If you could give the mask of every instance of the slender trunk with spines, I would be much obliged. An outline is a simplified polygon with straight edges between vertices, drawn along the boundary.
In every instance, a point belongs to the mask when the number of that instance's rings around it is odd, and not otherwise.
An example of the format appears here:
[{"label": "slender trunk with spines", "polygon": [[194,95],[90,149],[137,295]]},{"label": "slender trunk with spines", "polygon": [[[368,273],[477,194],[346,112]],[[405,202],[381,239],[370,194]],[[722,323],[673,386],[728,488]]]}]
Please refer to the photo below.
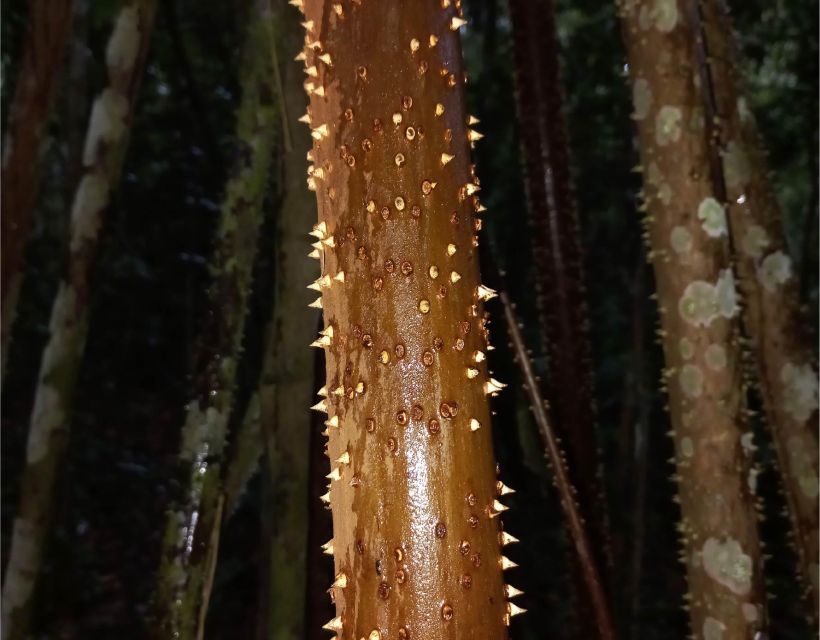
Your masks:
[{"label": "slender trunk with spines", "polygon": [[195,395],[187,405],[179,452],[179,492],[168,513],[155,597],[156,616],[154,637],[190,640],[202,637],[209,592],[209,580],[216,561],[215,534],[218,530],[223,496],[222,459],[232,405],[254,263],[265,195],[269,181],[277,121],[276,90],[271,66],[272,22],[266,0],[255,0],[242,59],[241,95],[236,124],[237,153],[231,176],[226,185],[215,242],[214,279],[210,289],[207,317],[199,340],[194,368]]},{"label": "slender trunk with spines", "polygon": [[3,145],[2,176],[3,193],[0,202],[0,219],[2,244],[0,276],[0,294],[2,298],[2,334],[0,338],[0,357],[4,372],[10,338],[22,276],[22,258],[32,223],[37,190],[39,159],[43,137],[46,131],[72,29],[73,0],[32,0],[29,4],[29,15],[25,45]]},{"label": "slender trunk with spines", "polygon": [[487,396],[501,387],[486,371],[487,334],[482,301],[492,293],[479,283],[477,248],[478,183],[470,164],[470,141],[476,139],[464,106],[464,72],[457,29],[464,23],[456,3],[431,0],[374,2],[305,0],[305,58],[310,105],[308,115],[314,141],[308,177],[319,205],[319,221],[314,230],[322,274],[313,286],[320,292],[325,326],[315,344],[326,349],[327,383],[322,407],[328,412],[330,502],[334,523],[333,549],[336,578],[331,590],[338,615],[325,626],[341,640],[480,638],[488,640],[507,638],[506,624],[521,609],[507,599],[518,592],[504,585],[502,569],[511,566],[501,549],[513,539],[500,528],[501,495],[508,490],[496,478]]},{"label": "slender trunk with spines", "polygon": [[83,175],[77,188],[71,213],[67,262],[51,314],[50,335],[42,357],[29,430],[20,504],[16,517],[3,589],[2,636],[4,640],[22,638],[26,633],[35,583],[41,567],[52,507],[55,486],[67,441],[77,378],[85,345],[91,292],[89,280],[100,237],[104,214],[119,179],[154,17],[155,0],[133,0],[120,9],[106,52],[108,83],[93,104],[83,155]]},{"label": "slender trunk with spines", "polygon": [[744,300],[743,318],[757,365],[758,383],[779,464],[805,587],[816,617],[820,591],[818,576],[818,436],[817,430],[818,377],[809,337],[808,320],[801,308],[797,269],[790,258],[784,236],[781,212],[767,166],[763,145],[752,114],[741,91],[742,86],[728,8],[722,0],[702,0],[701,6],[704,43],[708,56],[716,113],[712,114],[718,140],[740,289]]},{"label": "slender trunk with spines", "polygon": [[745,402],[740,343],[736,326],[740,309],[735,290],[724,205],[719,201],[712,170],[697,67],[694,26],[683,0],[625,0],[619,4],[629,64],[644,181],[646,217],[644,221],[656,280],[666,366],[663,379],[668,391],[676,454],[677,478],[682,515],[683,559],[688,575],[691,624],[694,637],[750,639],[766,628],[761,573],[762,567],[750,461],[751,443],[744,422]]},{"label": "slender trunk with spines", "polygon": [[[570,152],[563,110],[563,95],[553,0],[509,0],[516,68],[516,97],[535,262],[535,279],[542,346],[548,360],[548,398],[555,427],[563,442],[579,507],[585,518],[592,543],[594,560],[605,579],[610,565],[607,508],[601,480],[596,432],[588,317],[586,305],[578,214],[570,172]],[[583,638],[595,633],[589,600],[576,564],[574,584],[578,602],[576,624]]]}]

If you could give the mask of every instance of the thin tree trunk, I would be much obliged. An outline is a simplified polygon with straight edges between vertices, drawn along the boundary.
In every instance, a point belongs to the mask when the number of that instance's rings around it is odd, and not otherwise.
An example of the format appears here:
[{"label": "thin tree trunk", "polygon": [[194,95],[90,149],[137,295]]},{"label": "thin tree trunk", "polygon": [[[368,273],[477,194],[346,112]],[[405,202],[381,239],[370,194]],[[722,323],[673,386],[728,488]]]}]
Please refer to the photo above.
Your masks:
[{"label": "thin tree trunk", "polygon": [[16,518],[3,590],[2,639],[15,639],[25,637],[37,577],[40,571],[52,508],[54,489],[67,441],[77,378],[86,339],[90,291],[89,280],[99,241],[103,218],[120,175],[152,26],[155,0],[136,0],[129,3],[119,12],[106,52],[108,84],[97,98],[92,109],[83,156],[84,172],[76,192],[72,209],[69,234],[70,241],[66,269],[51,313],[50,336],[43,354],[30,425],[20,504]]},{"label": "thin tree trunk", "polygon": [[325,626],[343,640],[402,638],[507,638],[506,624],[520,609],[506,598],[516,593],[504,585],[502,570],[510,565],[501,549],[510,539],[502,534],[498,515],[505,507],[497,500],[505,487],[496,480],[487,396],[502,386],[488,376],[484,354],[488,346],[482,301],[492,293],[479,283],[475,216],[478,184],[470,169],[469,142],[478,136],[469,129],[464,104],[464,72],[457,29],[463,23],[454,4],[431,0],[341,4],[326,0],[306,0],[306,88],[311,97],[309,117],[314,143],[309,179],[317,194],[320,221],[315,228],[323,271],[314,285],[320,292],[326,326],[315,344],[326,349],[329,475],[336,579],[332,588],[337,616]]},{"label": "thin tree trunk", "polygon": [[298,67],[290,59],[304,41],[298,14],[283,0],[274,0],[277,33],[274,70],[281,95],[285,148],[282,158],[282,197],[277,226],[276,284],[274,306],[259,389],[261,417],[268,466],[265,480],[271,484],[276,509],[272,517],[271,537],[262,541],[269,546],[270,568],[265,637],[274,640],[303,640],[308,526],[308,464],[314,365],[314,354],[305,347],[315,333],[318,318],[315,309],[307,307],[313,298],[304,285],[316,277],[316,266],[307,254],[305,239],[316,216],[316,200],[307,188],[303,171],[305,157],[310,147],[310,135],[298,121],[307,104]]},{"label": "thin tree trunk", "polygon": [[[595,562],[606,578],[611,562],[606,502],[600,475],[600,464],[595,427],[595,413],[588,328],[578,216],[570,173],[570,156],[563,110],[563,96],[553,4],[552,0],[509,0],[516,68],[516,94],[535,262],[535,278],[542,344],[549,361],[548,396],[556,429],[564,442],[579,507],[587,522]],[[580,567],[574,568],[578,605],[576,623],[581,637],[588,638],[595,633],[591,605],[583,585]]]},{"label": "thin tree trunk", "polygon": [[761,138],[752,115],[740,91],[741,83],[728,9],[722,0],[703,0],[700,4],[703,13],[704,41],[713,91],[713,107],[707,107],[707,116],[716,126],[715,137],[720,150],[736,264],[744,305],[743,317],[758,369],[758,383],[779,464],[795,537],[804,585],[816,617],[820,592],[818,582],[818,438],[817,430],[818,376],[812,352],[807,319],[801,310],[798,271],[789,256],[783,232],[781,212],[770,177]]},{"label": "thin tree trunk", "polygon": [[196,348],[194,372],[196,382],[195,395],[189,402],[182,431],[179,459],[179,495],[169,511],[155,597],[157,618],[154,637],[187,640],[200,637],[208,603],[208,576],[217,551],[212,545],[218,525],[220,501],[223,495],[222,458],[232,404],[258,238],[264,199],[269,181],[275,136],[277,112],[270,57],[273,24],[265,0],[257,0],[250,20],[242,59],[241,98],[236,125],[237,153],[231,176],[226,186],[215,243],[214,281],[209,292],[208,314]]},{"label": "thin tree trunk", "polygon": [[631,0],[620,4],[634,98],[634,118],[637,123],[644,179],[646,217],[644,221],[656,278],[666,365],[662,381],[668,388],[682,516],[683,559],[688,575],[692,632],[697,638],[752,638],[766,626],[761,574],[762,566],[750,466],[750,437],[745,428],[745,391],[742,379],[742,359],[736,322],[739,310],[731,266],[727,223],[712,171],[697,71],[693,25],[684,3],[677,0]]},{"label": "thin tree trunk", "polygon": [[0,203],[0,236],[2,240],[2,251],[0,255],[0,294],[2,298],[2,325],[0,341],[0,357],[4,371],[22,276],[22,260],[27,239],[31,229],[37,190],[41,144],[46,131],[72,27],[73,0],[31,0],[25,44],[17,83],[9,111],[9,118],[3,146],[2,175],[3,194]]}]

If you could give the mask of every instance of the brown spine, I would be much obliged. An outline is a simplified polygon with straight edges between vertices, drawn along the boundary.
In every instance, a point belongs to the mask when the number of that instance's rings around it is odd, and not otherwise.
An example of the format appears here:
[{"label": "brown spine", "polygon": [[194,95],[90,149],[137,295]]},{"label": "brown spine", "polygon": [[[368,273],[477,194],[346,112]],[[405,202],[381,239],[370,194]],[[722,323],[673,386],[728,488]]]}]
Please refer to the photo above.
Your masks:
[{"label": "brown spine", "polygon": [[455,2],[436,0],[370,2],[306,0],[305,85],[310,97],[309,120],[314,140],[308,179],[317,196],[320,217],[314,232],[322,273],[313,286],[320,292],[326,326],[314,344],[327,350],[326,398],[330,491],[334,527],[333,548],[336,578],[331,591],[338,615],[325,626],[343,640],[477,638],[495,640],[507,637],[506,623],[521,609],[506,600],[517,592],[504,585],[502,569],[509,565],[500,548],[512,539],[501,532],[499,494],[508,490],[496,480],[487,396],[502,386],[488,376],[485,355],[488,347],[483,302],[492,292],[479,284],[475,214],[478,185],[470,164],[470,141],[475,139],[464,106],[464,74],[457,28],[464,23]]},{"label": "brown spine", "polygon": [[760,549],[753,492],[754,474],[750,467],[751,436],[745,431],[745,389],[742,379],[742,355],[736,324],[739,310],[731,264],[726,216],[710,163],[710,146],[703,108],[703,83],[697,76],[695,25],[685,2],[676,0],[631,0],[620,5],[633,89],[634,114],[638,129],[645,194],[645,224],[656,281],[666,365],[662,382],[668,389],[682,517],[683,559],[688,575],[692,632],[696,637],[750,639],[765,630]]}]

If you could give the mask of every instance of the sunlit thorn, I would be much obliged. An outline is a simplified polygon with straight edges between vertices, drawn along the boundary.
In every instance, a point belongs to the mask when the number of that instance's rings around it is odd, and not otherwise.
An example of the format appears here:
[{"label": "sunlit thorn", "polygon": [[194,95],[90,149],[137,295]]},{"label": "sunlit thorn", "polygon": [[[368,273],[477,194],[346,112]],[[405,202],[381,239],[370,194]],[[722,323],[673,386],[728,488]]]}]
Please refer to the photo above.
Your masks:
[{"label": "sunlit thorn", "polygon": [[493,395],[507,386],[507,385],[499,382],[493,378],[490,378],[490,380],[484,383],[484,392],[489,395]]},{"label": "sunlit thorn", "polygon": [[476,368],[472,367],[468,367],[466,370],[466,377],[469,379],[473,379],[479,375],[479,370]]},{"label": "sunlit thorn", "polygon": [[327,387],[323,386],[317,391],[317,395],[321,397],[327,397],[328,395]]},{"label": "sunlit thorn", "polygon": [[455,156],[447,153],[442,153],[440,159],[443,166],[449,163]]},{"label": "sunlit thorn", "polygon": [[512,535],[502,531],[500,535],[500,542],[501,546],[505,546],[511,544],[519,542],[519,540]]},{"label": "sunlit thorn", "polygon": [[517,563],[514,562],[504,556],[501,556],[500,561],[500,567],[504,570],[510,569],[518,567]]},{"label": "sunlit thorn", "polygon": [[480,190],[480,186],[473,184],[475,183],[466,183],[465,187],[467,194],[468,195],[472,195]]},{"label": "sunlit thorn", "polygon": [[428,45],[430,48],[435,47],[438,41],[438,38],[434,35],[430,34],[428,42]]},{"label": "sunlit thorn", "polygon": [[342,623],[341,616],[337,616],[324,625],[322,628],[326,630],[337,632],[342,630]]},{"label": "sunlit thorn", "polygon": [[308,254],[308,257],[316,259],[320,259],[321,255],[318,249],[314,249]]},{"label": "sunlit thorn", "polygon": [[452,271],[450,275],[450,277],[451,283],[455,284],[456,283],[461,279],[461,275],[457,272],[456,271]]},{"label": "sunlit thorn", "polygon": [[311,66],[306,68],[305,71],[306,74],[311,77],[317,77],[318,75],[318,71],[315,65],[311,65]]},{"label": "sunlit thorn", "polygon": [[334,548],[333,539],[332,539],[322,545],[321,546],[322,549],[324,554],[333,556]]},{"label": "sunlit thorn", "polygon": [[418,39],[414,38],[410,40],[410,51],[414,53],[418,51],[420,47],[420,43]]},{"label": "sunlit thorn", "polygon": [[328,492],[320,496],[320,500],[324,503],[326,504],[330,504],[330,491],[328,491]]},{"label": "sunlit thorn", "polygon": [[331,248],[335,248],[336,244],[335,245],[335,240],[333,235],[332,235],[325,238],[320,241],[324,245]]},{"label": "sunlit thorn", "polygon": [[318,127],[314,128],[311,132],[312,137],[317,140],[320,140],[328,136],[329,130],[327,124],[323,124]]},{"label": "sunlit thorn", "polygon": [[311,20],[307,20],[309,21],[302,22],[301,24],[305,29],[307,31],[312,31],[314,26],[314,22]]},{"label": "sunlit thorn", "polygon": [[345,465],[350,463],[350,455],[348,451],[346,451],[336,459],[336,462]]},{"label": "sunlit thorn", "polygon": [[298,120],[298,121],[306,124],[309,125],[311,124],[311,119],[308,113],[304,113]]},{"label": "sunlit thorn", "polygon": [[484,137],[483,134],[482,134],[477,131],[470,129],[468,131],[468,140],[472,142],[478,141]]},{"label": "sunlit thorn", "polygon": [[484,285],[479,285],[476,290],[476,294],[479,300],[486,301],[497,296],[497,292],[494,290]]},{"label": "sunlit thorn", "polygon": [[323,336],[318,339],[313,341],[310,345],[312,347],[321,348],[325,348],[331,346],[331,341],[330,337]]},{"label": "sunlit thorn", "polygon": [[343,396],[344,394],[344,389],[343,385],[339,385],[338,387],[334,389],[332,393],[337,396]]},{"label": "sunlit thorn", "polygon": [[512,617],[526,612],[526,609],[518,606],[511,602],[507,602],[507,616]]},{"label": "sunlit thorn", "polygon": [[490,518],[500,515],[500,513],[509,509],[508,507],[497,500],[494,500],[492,506],[490,514]]},{"label": "sunlit thorn", "polygon": [[324,97],[325,95],[325,91],[324,86],[320,86],[314,90],[314,92],[317,96]]},{"label": "sunlit thorn", "polygon": [[295,57],[294,60],[297,61],[305,61],[306,59],[306,54],[304,51],[300,51]]},{"label": "sunlit thorn", "polygon": [[327,413],[327,403],[325,399],[323,399],[311,407],[312,410]]},{"label": "sunlit thorn", "polygon": [[457,16],[452,16],[450,24],[450,30],[455,31],[466,24],[467,24],[467,21]]},{"label": "sunlit thorn", "polygon": [[345,280],[345,275],[344,271],[339,271],[333,279],[334,280],[338,282],[343,283]]},{"label": "sunlit thorn", "polygon": [[473,353],[473,358],[474,362],[479,363],[485,360],[486,358],[485,354],[482,351],[478,350]]},{"label": "sunlit thorn", "polygon": [[332,338],[334,334],[334,330],[332,325],[329,325],[328,327],[320,331],[319,332],[320,335],[325,336]]},{"label": "sunlit thorn", "polygon": [[524,592],[516,588],[511,585],[504,585],[505,594],[508,599],[510,599],[524,594]]},{"label": "sunlit thorn", "polygon": [[497,493],[502,496],[512,494],[517,492],[499,480],[496,484]]},{"label": "sunlit thorn", "polygon": [[467,124],[468,126],[472,126],[480,123],[479,119],[471,115],[468,117]]},{"label": "sunlit thorn", "polygon": [[311,243],[311,246],[318,251],[319,250],[324,250],[324,247],[321,241],[316,241],[318,242]]},{"label": "sunlit thorn", "polygon": [[335,415],[331,417],[324,423],[327,427],[337,428],[339,427],[339,419],[338,415]]},{"label": "sunlit thorn", "polygon": [[348,581],[346,574],[344,572],[340,572],[336,577],[331,587],[339,588],[343,589],[347,587]]},{"label": "sunlit thorn", "polygon": [[481,424],[480,423],[477,419],[473,418],[471,418],[469,422],[469,426],[471,431],[476,431],[481,428]]},{"label": "sunlit thorn", "polygon": [[329,53],[325,53],[318,56],[319,60],[320,60],[329,66],[332,66],[332,59]]},{"label": "sunlit thorn", "polygon": [[315,225],[309,235],[313,236],[320,239],[324,238],[327,232],[327,225],[325,221],[321,221]]},{"label": "sunlit thorn", "polygon": [[337,481],[341,479],[341,475],[340,468],[336,467],[332,469],[330,473],[325,476],[327,478],[331,480],[332,481]]},{"label": "sunlit thorn", "polygon": [[443,104],[439,103],[437,103],[435,109],[435,114],[438,118],[439,117],[445,112],[445,108]]}]

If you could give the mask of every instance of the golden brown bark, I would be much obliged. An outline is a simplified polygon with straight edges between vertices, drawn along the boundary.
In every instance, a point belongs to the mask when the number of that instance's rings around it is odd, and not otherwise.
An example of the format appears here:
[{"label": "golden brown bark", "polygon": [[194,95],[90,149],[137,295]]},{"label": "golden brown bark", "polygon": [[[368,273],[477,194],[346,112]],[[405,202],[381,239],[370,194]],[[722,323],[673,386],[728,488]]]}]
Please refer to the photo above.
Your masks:
[{"label": "golden brown bark", "polygon": [[40,147],[48,122],[73,22],[72,17],[73,0],[32,0],[29,4],[29,20],[21,65],[13,99],[10,108],[9,121],[3,145],[2,174],[3,195],[0,200],[2,244],[0,278],[0,290],[3,312],[1,345],[3,366],[5,361],[21,278],[21,265],[26,241],[30,232],[36,194]]},{"label": "golden brown bark", "polygon": [[315,230],[322,274],[314,286],[321,291],[326,326],[316,344],[326,348],[328,430],[336,580],[332,589],[338,615],[326,626],[344,640],[476,638],[495,640],[508,637],[505,624],[519,609],[507,600],[501,548],[508,538],[502,534],[498,514],[502,510],[493,455],[487,394],[499,389],[486,370],[487,336],[482,302],[490,293],[479,285],[475,213],[479,206],[470,162],[468,118],[464,106],[464,74],[457,28],[463,23],[455,5],[437,0],[369,2],[306,1],[306,87],[311,98],[309,115],[314,141],[309,181],[316,190],[320,221]]},{"label": "golden brown bark", "polygon": [[752,639],[765,625],[760,556],[749,454],[751,444],[745,431],[741,352],[736,324],[739,311],[729,255],[728,230],[722,205],[718,202],[709,162],[710,150],[703,117],[701,85],[697,77],[693,26],[683,0],[628,0],[620,5],[631,78],[644,179],[646,227],[656,279],[666,365],[664,373],[675,440],[677,475],[682,515],[683,558],[688,574],[692,631],[697,638]]},{"label": "golden brown bark", "polygon": [[795,538],[802,576],[816,617],[820,590],[818,583],[818,437],[817,431],[818,379],[808,333],[808,321],[801,309],[797,274],[787,249],[783,231],[781,211],[770,179],[761,138],[741,91],[742,86],[728,10],[723,0],[705,0],[701,3],[704,43],[708,56],[713,98],[712,119],[719,150],[740,287],[744,303],[743,318],[756,360],[759,387],[779,464]]}]

